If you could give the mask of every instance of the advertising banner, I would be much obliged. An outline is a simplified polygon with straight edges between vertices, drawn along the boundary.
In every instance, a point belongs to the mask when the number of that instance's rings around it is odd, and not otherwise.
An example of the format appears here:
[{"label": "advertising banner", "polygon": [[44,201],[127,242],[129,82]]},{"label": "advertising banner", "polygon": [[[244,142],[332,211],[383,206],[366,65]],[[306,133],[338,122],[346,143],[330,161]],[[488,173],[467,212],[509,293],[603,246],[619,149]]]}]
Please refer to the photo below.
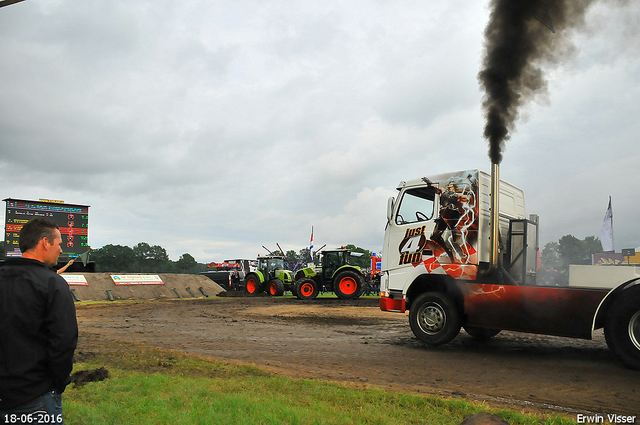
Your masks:
[{"label": "advertising banner", "polygon": [[112,279],[116,285],[163,285],[164,283],[158,275],[111,275]]},{"label": "advertising banner", "polygon": [[88,283],[84,275],[80,275],[62,274],[61,276],[67,281],[68,285],[73,285],[88,286]]}]

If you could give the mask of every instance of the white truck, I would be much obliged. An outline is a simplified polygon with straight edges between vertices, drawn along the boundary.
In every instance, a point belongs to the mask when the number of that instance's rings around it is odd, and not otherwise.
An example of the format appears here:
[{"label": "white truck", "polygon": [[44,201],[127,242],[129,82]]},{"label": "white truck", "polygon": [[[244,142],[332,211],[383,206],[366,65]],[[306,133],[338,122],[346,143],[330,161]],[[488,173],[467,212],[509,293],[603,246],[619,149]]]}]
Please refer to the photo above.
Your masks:
[{"label": "white truck", "polygon": [[504,330],[509,330],[587,339],[591,339],[595,329],[604,328],[606,343],[629,368],[640,369],[640,275],[635,267],[571,266],[568,279],[564,286],[541,286],[536,278],[539,266],[538,216],[526,217],[523,191],[499,179],[499,167],[493,163],[491,175],[478,170],[468,170],[415,179],[399,184],[397,197],[389,199],[383,249],[380,308],[384,311],[403,313],[408,310],[411,329],[417,338],[430,345],[444,344],[456,337],[462,327],[472,336],[480,339],[489,338]]}]

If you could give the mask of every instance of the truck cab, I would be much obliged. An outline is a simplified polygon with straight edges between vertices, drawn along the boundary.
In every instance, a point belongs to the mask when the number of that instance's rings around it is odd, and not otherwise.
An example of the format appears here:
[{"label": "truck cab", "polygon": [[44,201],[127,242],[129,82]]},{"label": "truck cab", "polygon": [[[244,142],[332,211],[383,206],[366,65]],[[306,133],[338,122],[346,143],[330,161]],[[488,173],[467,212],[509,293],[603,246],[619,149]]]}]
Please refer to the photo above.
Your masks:
[{"label": "truck cab", "polygon": [[383,246],[380,308],[384,311],[409,313],[409,323],[415,336],[429,345],[444,344],[457,336],[462,326],[474,338],[488,338],[507,330],[590,339],[594,330],[604,326],[608,344],[628,366],[640,369],[640,274],[633,268],[615,270],[600,266],[571,266],[567,287],[542,287],[537,282],[538,258],[538,216],[526,217],[523,191],[480,170],[465,170],[400,182],[398,195],[388,201],[386,226]]}]

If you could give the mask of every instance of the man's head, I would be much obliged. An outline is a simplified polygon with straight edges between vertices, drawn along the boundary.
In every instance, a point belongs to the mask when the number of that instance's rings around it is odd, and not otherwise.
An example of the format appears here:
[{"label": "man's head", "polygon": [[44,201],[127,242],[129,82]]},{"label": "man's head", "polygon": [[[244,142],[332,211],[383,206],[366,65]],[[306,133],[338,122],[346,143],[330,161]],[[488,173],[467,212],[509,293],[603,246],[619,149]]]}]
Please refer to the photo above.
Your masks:
[{"label": "man's head", "polygon": [[62,251],[60,245],[62,241],[58,225],[51,221],[43,218],[38,217],[30,221],[21,228],[19,240],[19,247],[24,257],[38,260],[50,266],[56,265],[59,256]]}]

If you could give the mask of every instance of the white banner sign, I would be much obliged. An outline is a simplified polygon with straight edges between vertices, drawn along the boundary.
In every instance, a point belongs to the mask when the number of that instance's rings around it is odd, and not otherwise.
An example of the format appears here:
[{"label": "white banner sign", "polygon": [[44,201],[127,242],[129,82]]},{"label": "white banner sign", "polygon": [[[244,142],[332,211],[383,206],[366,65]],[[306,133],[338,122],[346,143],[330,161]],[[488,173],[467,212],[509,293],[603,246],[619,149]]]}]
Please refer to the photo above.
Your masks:
[{"label": "white banner sign", "polygon": [[68,285],[80,285],[87,286],[88,284],[84,275],[80,275],[62,274],[61,276],[67,281]]},{"label": "white banner sign", "polygon": [[116,285],[160,285],[165,284],[158,275],[111,275],[112,279]]}]

